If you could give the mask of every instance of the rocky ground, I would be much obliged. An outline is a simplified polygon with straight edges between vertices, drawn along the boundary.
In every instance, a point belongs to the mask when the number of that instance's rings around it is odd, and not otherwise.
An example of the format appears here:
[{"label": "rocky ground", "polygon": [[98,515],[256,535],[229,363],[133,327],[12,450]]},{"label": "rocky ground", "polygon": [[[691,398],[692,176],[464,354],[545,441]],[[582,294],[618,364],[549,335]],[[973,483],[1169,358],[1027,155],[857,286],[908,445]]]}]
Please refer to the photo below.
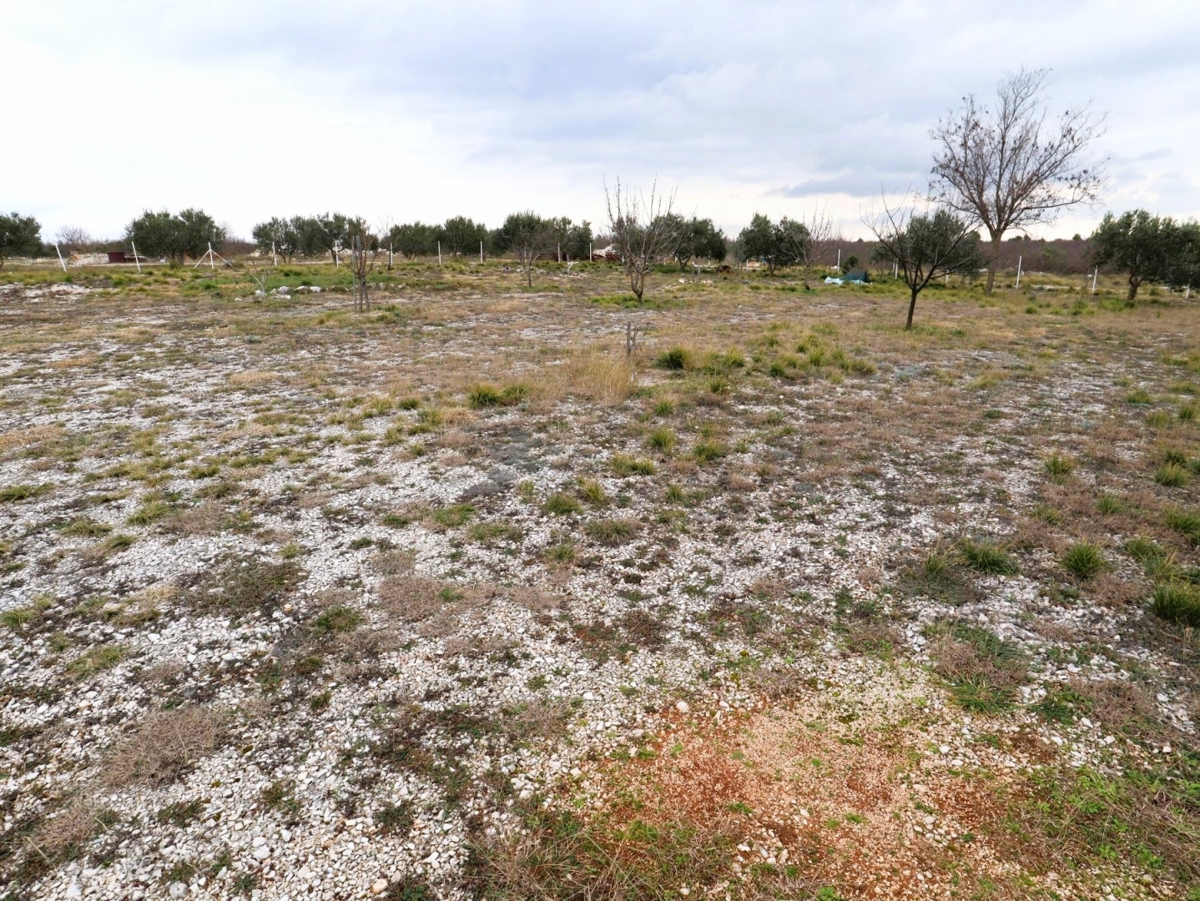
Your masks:
[{"label": "rocky ground", "polygon": [[[1175,299],[1139,308],[950,293],[924,302],[915,334],[898,331],[898,302],[879,289],[799,295],[770,280],[675,284],[644,311],[592,299],[616,284],[603,270],[528,293],[486,268],[445,279],[410,271],[373,313],[354,316],[340,293],[255,301],[189,293],[187,280],[0,285],[0,797],[2,898],[469,898],[474,897],[1199,898],[1197,696],[1198,497],[1196,307]],[[627,321],[648,329],[631,364],[623,354]]]}]

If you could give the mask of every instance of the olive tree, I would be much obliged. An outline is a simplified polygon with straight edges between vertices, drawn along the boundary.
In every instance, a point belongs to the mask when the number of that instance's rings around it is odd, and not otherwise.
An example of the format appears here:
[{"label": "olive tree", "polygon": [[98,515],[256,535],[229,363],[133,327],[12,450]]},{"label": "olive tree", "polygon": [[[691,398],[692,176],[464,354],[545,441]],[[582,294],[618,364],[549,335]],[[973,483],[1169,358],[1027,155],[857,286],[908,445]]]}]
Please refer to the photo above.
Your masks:
[{"label": "olive tree", "polygon": [[253,226],[252,237],[257,249],[264,254],[277,254],[283,257],[286,263],[290,263],[295,254],[299,252],[300,238],[298,225],[299,217],[288,219],[276,217]]},{"label": "olive tree", "polygon": [[1089,240],[1089,255],[1093,264],[1127,275],[1128,284],[1127,301],[1135,301],[1140,285],[1146,281],[1164,283],[1179,288],[1193,283],[1200,240],[1200,227],[1193,222],[1179,224],[1169,217],[1155,216],[1145,210],[1140,209],[1127,212],[1118,217],[1108,212]]},{"label": "olive tree", "polygon": [[893,210],[885,206],[884,212],[873,222],[867,222],[878,243],[875,253],[876,258],[884,262],[897,264],[901,276],[910,290],[910,301],[905,330],[911,330],[918,294],[936,278],[953,274],[974,278],[986,262],[974,223],[943,207],[931,213],[918,214],[913,207]]},{"label": "olive tree", "polygon": [[215,250],[222,246],[226,238],[225,230],[217,224],[213,218],[202,210],[190,208],[173,215],[167,210],[156,212],[145,211],[143,215],[127,224],[124,237],[138,247],[140,253],[150,256],[166,258],[173,266],[180,265],[185,257],[198,258],[208,251],[210,246]]},{"label": "olive tree", "polygon": [[694,216],[690,221],[676,215],[674,225],[679,237],[673,257],[679,265],[681,271],[685,271],[689,263],[694,259],[709,259],[719,262],[725,259],[727,253],[726,238],[723,232],[715,226],[711,219],[700,219]]},{"label": "olive tree", "polygon": [[309,257],[321,255],[328,252],[336,266],[339,260],[338,254],[346,245],[348,238],[348,219],[340,213],[325,213],[316,216],[299,219],[296,223],[298,234],[298,245],[301,253]]},{"label": "olive tree", "polygon": [[1063,112],[1053,123],[1043,95],[1049,69],[1021,70],[999,82],[995,109],[989,109],[970,95],[929,133],[936,143],[930,193],[947,209],[982,226],[990,236],[990,261],[986,289],[990,294],[994,285],[994,265],[1004,233],[1052,221],[1062,209],[1079,204],[1092,204],[1098,199],[1104,180],[1102,166],[1088,158],[1089,145],[1103,133],[1104,117],[1094,113],[1089,105]]},{"label": "olive tree", "polygon": [[611,193],[605,183],[606,208],[612,239],[612,249],[617,254],[639,304],[643,301],[646,275],[660,262],[673,257],[680,238],[678,225],[679,217],[673,215],[674,195],[664,196],[658,192],[656,182],[652,184],[648,199],[640,192],[621,185],[617,178],[615,189]]},{"label": "olive tree", "polygon": [[773,223],[764,215],[755,213],[749,226],[742,231],[738,239],[744,259],[757,259],[768,264],[768,273],[773,274],[776,268],[789,265],[812,256],[812,239],[807,227],[803,222],[783,217],[778,224]]},{"label": "olive tree", "polygon": [[41,250],[40,224],[34,216],[23,216],[15,211],[7,215],[0,214],[0,269],[6,258],[17,256],[37,256]]},{"label": "olive tree", "polygon": [[440,231],[441,238],[444,242],[445,248],[451,255],[458,256],[465,253],[478,252],[481,243],[486,241],[488,233],[486,226],[467,217],[460,216],[447,219]]}]

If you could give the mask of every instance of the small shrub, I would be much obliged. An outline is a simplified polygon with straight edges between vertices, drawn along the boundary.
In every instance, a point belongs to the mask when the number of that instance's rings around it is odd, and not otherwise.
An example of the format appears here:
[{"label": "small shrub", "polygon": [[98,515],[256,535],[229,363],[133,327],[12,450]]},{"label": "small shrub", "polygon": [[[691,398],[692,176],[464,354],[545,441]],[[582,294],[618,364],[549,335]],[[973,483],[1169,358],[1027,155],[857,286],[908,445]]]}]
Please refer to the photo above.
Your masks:
[{"label": "small shrub", "polygon": [[653,365],[657,368],[672,371],[682,371],[692,368],[692,358],[690,353],[687,349],[677,346],[661,353],[654,360]]},{"label": "small shrub", "polygon": [[1168,621],[1191,627],[1200,627],[1200,588],[1186,583],[1177,582],[1159,584],[1154,591],[1151,609],[1157,616]]},{"label": "small shrub", "polygon": [[1062,560],[1063,567],[1081,580],[1086,580],[1090,579],[1105,569],[1107,564],[1101,549],[1094,544],[1086,543],[1074,543],[1065,553]]},{"label": "small shrub", "polygon": [[1018,567],[1014,558],[999,546],[989,540],[975,541],[968,539],[962,542],[960,549],[964,564],[981,573],[993,575],[1015,575],[1018,571]]},{"label": "small shrub", "polygon": [[561,492],[557,492],[548,497],[543,506],[544,512],[554,515],[574,515],[582,512],[582,506],[577,499]]},{"label": "small shrub", "polygon": [[1075,462],[1069,458],[1056,452],[1045,459],[1044,464],[1044,468],[1047,474],[1053,479],[1062,479],[1070,475],[1073,471],[1075,467]]}]

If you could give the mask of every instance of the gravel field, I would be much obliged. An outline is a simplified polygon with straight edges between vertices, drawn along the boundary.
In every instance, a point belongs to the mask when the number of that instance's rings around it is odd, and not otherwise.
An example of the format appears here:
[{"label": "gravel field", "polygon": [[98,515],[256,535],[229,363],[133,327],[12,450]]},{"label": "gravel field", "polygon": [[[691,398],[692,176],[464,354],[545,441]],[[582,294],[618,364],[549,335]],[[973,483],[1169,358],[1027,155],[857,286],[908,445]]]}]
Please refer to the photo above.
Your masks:
[{"label": "gravel field", "polygon": [[[1196,418],[1198,307],[1174,297],[1132,309],[1060,297],[949,291],[921,303],[914,333],[899,331],[901,303],[882,289],[786,293],[768,279],[696,282],[664,277],[659,302],[641,310],[595,301],[616,276],[549,272],[537,292],[515,291],[515,276],[460,265],[447,276],[414,267],[383,291],[376,312],[355,316],[339,291],[252,300],[231,280],[203,290],[163,268],[158,282],[116,284],[103,273],[73,284],[15,280],[0,291],[0,899],[669,898],[1200,898],[1200,636],[1200,450]],[[648,328],[632,360],[623,355],[626,322]]]}]

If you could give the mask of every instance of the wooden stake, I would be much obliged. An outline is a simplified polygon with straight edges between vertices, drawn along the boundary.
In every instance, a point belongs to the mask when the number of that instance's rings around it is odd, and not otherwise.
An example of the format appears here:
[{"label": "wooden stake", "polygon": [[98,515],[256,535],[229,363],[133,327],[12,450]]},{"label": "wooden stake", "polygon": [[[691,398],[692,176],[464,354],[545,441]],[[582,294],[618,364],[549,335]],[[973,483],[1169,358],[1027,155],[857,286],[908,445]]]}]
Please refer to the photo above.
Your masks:
[{"label": "wooden stake", "polygon": [[61,251],[57,242],[56,241],[55,246],[56,250],[60,264],[65,274],[67,272],[67,268],[62,256]]},{"label": "wooden stake", "polygon": [[1022,271],[1022,266],[1023,256],[1019,256],[1018,261],[1018,265],[1015,284],[1015,289],[1019,290],[1020,283]]},{"label": "wooden stake", "polygon": [[135,243],[131,241],[131,245],[135,259],[135,264],[137,268],[138,273],[141,274],[140,263],[136,249]]}]

